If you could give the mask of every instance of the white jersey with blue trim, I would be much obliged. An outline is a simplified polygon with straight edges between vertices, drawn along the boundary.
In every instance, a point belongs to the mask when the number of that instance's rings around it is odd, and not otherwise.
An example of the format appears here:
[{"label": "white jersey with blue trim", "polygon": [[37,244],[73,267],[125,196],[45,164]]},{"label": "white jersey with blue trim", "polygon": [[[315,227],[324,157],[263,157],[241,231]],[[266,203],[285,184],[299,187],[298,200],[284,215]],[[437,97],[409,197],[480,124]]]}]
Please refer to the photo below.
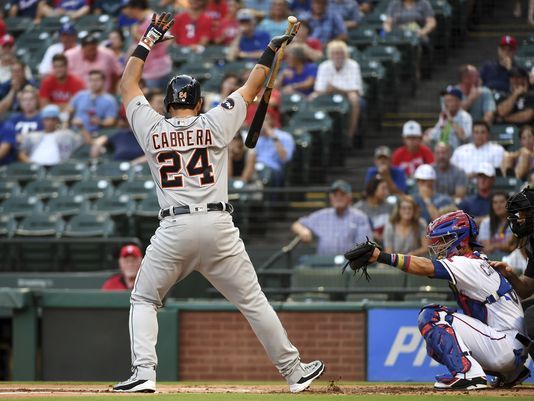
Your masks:
[{"label": "white jersey with blue trim", "polygon": [[472,257],[462,256],[454,256],[450,258],[434,261],[434,265],[438,264],[444,267],[450,277],[450,281],[457,290],[457,300],[464,313],[482,321],[491,327],[499,331],[517,330],[521,333],[525,333],[524,322],[524,313],[518,297],[508,281],[489,265],[488,261],[482,256],[478,257],[476,252]]},{"label": "white jersey with blue trim", "polygon": [[146,154],[151,173],[156,184],[156,191],[160,207],[167,208],[173,206],[194,205],[228,201],[228,145],[242,124],[246,116],[246,104],[239,92],[235,92],[223,102],[206,113],[185,118],[166,118],[152,109],[144,96],[138,96],[131,100],[127,107],[126,113],[128,121],[141,147]]}]

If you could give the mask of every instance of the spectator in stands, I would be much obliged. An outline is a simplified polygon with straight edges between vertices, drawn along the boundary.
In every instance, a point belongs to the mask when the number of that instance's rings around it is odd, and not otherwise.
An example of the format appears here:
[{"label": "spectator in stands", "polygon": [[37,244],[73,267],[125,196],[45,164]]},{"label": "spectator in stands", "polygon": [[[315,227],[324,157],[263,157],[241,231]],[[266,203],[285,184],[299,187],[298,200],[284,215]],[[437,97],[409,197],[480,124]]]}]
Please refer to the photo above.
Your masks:
[{"label": "spectator in stands", "polygon": [[336,10],[328,8],[328,4],[327,0],[311,0],[311,11],[302,13],[299,19],[303,20],[307,20],[311,28],[311,32],[310,37],[318,39],[323,46],[333,40],[346,40],[348,36],[346,27],[342,17]]},{"label": "spectator in stands", "polygon": [[428,254],[428,242],[426,236],[426,224],[424,220],[420,218],[420,213],[418,205],[411,196],[402,195],[397,204],[389,221],[384,228],[384,251],[390,253],[400,253],[418,256],[423,256]]},{"label": "spectator in stands", "polygon": [[36,85],[34,81],[26,78],[25,73],[26,66],[21,60],[15,60],[11,66],[11,79],[8,81],[0,85],[0,114],[1,114],[7,111],[13,112],[17,112],[21,111],[20,104],[20,92],[27,86],[35,87]]},{"label": "spectator in stands", "polygon": [[75,27],[72,23],[69,22],[62,25],[59,30],[59,42],[53,44],[48,47],[38,68],[39,73],[42,77],[47,75],[52,72],[53,65],[53,57],[77,46],[77,31]]},{"label": "spectator in stands", "polygon": [[386,12],[387,18],[382,25],[385,32],[390,32],[395,28],[414,31],[423,42],[428,42],[430,33],[436,28],[437,24],[432,7],[427,0],[392,0]]},{"label": "spectator in stands", "polygon": [[88,89],[78,92],[72,99],[70,103],[69,112],[71,115],[73,126],[86,131],[90,134],[92,134],[103,128],[110,128],[115,125],[118,113],[118,105],[116,99],[105,90],[105,76],[100,70],[94,70],[89,73]]},{"label": "spectator in stands", "polygon": [[3,16],[4,15],[0,15],[0,37],[4,36],[7,32],[5,22]]},{"label": "spectator in stands", "polygon": [[257,13],[258,17],[263,17],[269,14],[269,13],[271,6],[271,0],[245,0],[243,1],[245,9],[246,8],[252,10],[256,13]]},{"label": "spectator in stands", "polygon": [[329,9],[338,14],[341,15],[347,30],[356,28],[362,17],[359,6],[358,1],[354,0],[331,0],[329,3]]},{"label": "spectator in stands", "polygon": [[239,9],[239,5],[238,0],[227,0],[227,11],[226,15],[222,18],[217,27],[213,36],[213,40],[215,44],[227,46],[232,43],[239,33],[239,23],[237,19],[237,13]]},{"label": "spectator in stands", "polygon": [[143,255],[139,247],[132,244],[131,245],[127,245],[121,248],[118,261],[120,273],[112,276],[103,283],[102,290],[106,291],[123,290],[123,291],[132,290],[136,280],[137,274],[140,268]]},{"label": "spectator in stands", "polygon": [[490,163],[495,168],[500,168],[504,154],[504,150],[501,145],[489,142],[490,130],[488,123],[483,120],[479,120],[473,124],[473,129],[472,142],[459,147],[454,151],[450,162],[463,170],[469,178],[473,178],[476,174],[477,168],[481,163],[486,162]]},{"label": "spectator in stands", "polygon": [[88,14],[89,14],[90,10],[89,0],[57,0],[54,6],[50,6],[46,4],[42,9],[42,15],[45,17],[52,17],[67,16],[70,20],[75,20]]},{"label": "spectator in stands", "polygon": [[351,111],[349,127],[349,138],[358,145],[362,145],[362,140],[361,135],[357,135],[361,98],[363,95],[363,89],[361,73],[359,64],[354,60],[349,57],[348,47],[345,42],[336,40],[329,43],[327,47],[328,60],[322,62],[319,66],[315,83],[314,90],[316,94],[331,93],[341,93],[347,97],[351,105]]},{"label": "spectator in stands", "polygon": [[41,82],[40,93],[41,104],[43,107],[50,103],[58,105],[63,111],[67,108],[70,101],[77,93],[85,88],[85,86],[81,79],[72,74],[68,73],[68,60],[64,54],[60,53],[53,56],[52,62],[53,70],[51,74],[44,78],[42,82]]},{"label": "spectator in stands", "polygon": [[11,79],[11,68],[12,64],[16,61],[15,46],[15,40],[13,36],[9,34],[5,34],[0,37],[0,84],[3,84]]},{"label": "spectator in stands", "polygon": [[243,136],[241,132],[237,132],[229,146],[229,153],[228,174],[231,179],[237,180],[241,180],[246,183],[250,182],[254,175],[255,170],[256,154],[255,150],[247,148],[244,144]]},{"label": "spectator in stands", "polygon": [[[172,73],[172,60],[168,52],[171,41],[166,41],[156,45],[145,62],[142,77],[148,89],[156,88],[161,89],[165,88]],[[133,51],[139,40],[142,38],[151,22],[154,11],[150,9],[146,0],[129,0],[123,9],[124,14],[136,20],[136,23],[131,26],[131,35],[133,39]],[[181,23],[191,23],[194,31],[194,22],[187,22],[181,14],[176,17],[180,19]],[[198,11],[190,11],[194,14]],[[180,43],[182,46],[186,43]],[[196,0],[192,1],[196,4]],[[179,34],[183,34],[180,30]],[[177,23],[173,26],[176,27]]]},{"label": "spectator in stands", "polygon": [[103,46],[99,46],[99,34],[95,33],[90,33],[81,40],[81,45],[75,47],[66,51],[65,54],[68,60],[69,73],[76,75],[85,82],[89,82],[90,71],[99,70],[105,75],[105,90],[114,94],[116,84],[118,79],[122,73],[121,67],[112,51]]},{"label": "spectator in stands", "polygon": [[505,35],[500,40],[498,50],[498,60],[488,61],[483,64],[480,69],[480,75],[483,85],[491,89],[502,92],[509,92],[509,71],[515,66],[517,66],[514,59],[517,47],[517,41],[513,36]]},{"label": "spectator in stands", "polygon": [[[206,0],[189,0],[189,7],[182,12],[176,15],[174,24],[170,31],[175,37],[175,42],[180,46],[185,46],[189,47],[196,52],[202,52],[212,38],[212,20],[204,10],[206,4]],[[145,32],[143,31],[141,35]]]},{"label": "spectator in stands", "polygon": [[15,131],[11,129],[7,129],[0,125],[0,166],[8,165],[13,162],[17,161],[18,157],[17,152],[17,141]]},{"label": "spectator in stands", "polygon": [[217,27],[221,20],[227,15],[228,5],[226,0],[207,0],[204,9],[207,14],[211,19],[213,23],[214,27]]},{"label": "spectator in stands", "polygon": [[475,171],[476,173],[476,194],[467,196],[459,203],[459,208],[469,214],[476,219],[478,224],[480,224],[481,219],[489,214],[491,204],[490,197],[492,192],[495,179],[495,168],[489,162],[482,162],[477,167]]},{"label": "spectator in stands", "polygon": [[303,13],[310,12],[311,10],[311,1],[313,0],[291,0],[290,3],[289,7],[293,14],[294,15],[302,15]]},{"label": "spectator in stands", "polygon": [[164,102],[164,98],[165,96],[163,91],[159,89],[151,89],[146,92],[146,97],[151,107],[158,113],[164,116],[166,115],[166,108]]},{"label": "spectator in stands", "polygon": [[63,162],[68,159],[71,155],[82,143],[82,137],[70,130],[60,129],[60,110],[58,106],[54,105],[48,105],[42,111],[41,115],[43,119],[44,130],[30,133],[23,136],[22,141],[20,145],[19,158],[22,162],[30,162],[45,166],[49,166],[56,165]]},{"label": "spectator in stands", "polygon": [[313,92],[317,71],[317,65],[314,63],[307,62],[304,45],[300,44],[294,44],[286,50],[286,67],[281,71],[276,84],[283,94],[299,93],[305,96],[309,95]]},{"label": "spectator in stands", "polygon": [[43,10],[46,5],[46,0],[16,0],[11,3],[11,7],[9,10],[9,17],[24,17],[29,18],[34,20],[34,23],[39,23],[41,19],[43,14]]},{"label": "spectator in stands", "polygon": [[109,33],[108,38],[106,45],[110,50],[112,50],[115,56],[121,67],[125,67],[126,61],[125,42],[125,37],[122,29],[114,29]]},{"label": "spectator in stands", "polygon": [[275,127],[272,115],[269,111],[266,115],[255,150],[257,163],[261,163],[271,171],[272,175],[268,185],[277,186],[284,186],[284,165],[290,161],[293,155],[295,148],[295,144],[291,134]]},{"label": "spectator in stands", "polygon": [[286,30],[287,26],[287,18],[289,14],[287,0],[271,0],[271,7],[268,15],[262,20],[258,26],[259,30],[267,32],[271,37],[276,36],[283,35]]},{"label": "spectator in stands", "polygon": [[382,243],[383,237],[383,233],[385,226],[389,220],[393,210],[393,205],[386,200],[390,194],[387,183],[380,175],[376,175],[366,184],[365,191],[365,198],[356,203],[354,207],[360,210],[369,217],[373,233],[373,239]]},{"label": "spectator in stands", "polygon": [[469,142],[472,132],[472,119],[469,113],[461,108],[463,95],[461,90],[452,86],[448,86],[442,93],[443,99],[443,110],[440,114],[437,124],[429,132],[429,139],[434,143],[441,142],[449,144],[453,150],[465,143]]},{"label": "spectator in stands", "polygon": [[321,43],[318,39],[310,37],[311,29],[310,24],[305,20],[300,21],[300,26],[298,31],[294,39],[293,38],[292,46],[299,44],[304,46],[305,53],[309,61],[317,62],[323,58],[323,48]]},{"label": "spectator in stands", "polygon": [[360,11],[361,13],[365,15],[371,12],[376,2],[376,0],[358,0]]},{"label": "spectator in stands", "polygon": [[256,29],[256,19],[254,13],[249,9],[240,9],[237,14],[237,19],[239,23],[240,32],[228,50],[227,56],[230,61],[237,59],[255,61],[260,57],[264,49],[270,41],[269,33]]},{"label": "spectator in stands", "polygon": [[437,193],[445,194],[454,199],[459,201],[465,197],[467,190],[468,182],[467,177],[464,171],[451,163],[450,161],[452,153],[451,149],[449,145],[438,141],[434,148],[434,157],[435,161],[433,165],[436,175],[435,189]]},{"label": "spectator in stands", "polygon": [[396,195],[405,193],[407,189],[406,178],[404,172],[401,168],[391,166],[391,151],[389,147],[385,146],[380,146],[374,150],[374,162],[375,166],[368,168],[365,179],[365,185],[367,186],[371,179],[379,174],[381,178],[387,185],[389,192]]},{"label": "spectator in stands", "polygon": [[232,73],[228,73],[223,76],[220,82],[219,87],[219,93],[209,92],[204,92],[204,96],[205,98],[204,102],[206,109],[205,111],[217,106],[224,100],[232,93],[240,87],[240,79],[236,74]]},{"label": "spectator in stands", "polygon": [[481,85],[481,81],[479,71],[475,66],[466,64],[461,66],[459,70],[459,77],[460,81],[457,87],[462,92],[463,96],[461,107],[470,114],[473,121],[484,120],[490,125],[493,121],[494,115],[496,108],[495,102],[491,90],[486,87]]},{"label": "spectator in stands", "polygon": [[491,206],[488,216],[482,219],[479,232],[478,239],[484,247],[484,253],[488,254],[492,260],[499,260],[504,256],[510,253],[515,249],[514,242],[514,237],[508,223],[506,205],[509,196],[504,192],[498,191],[491,194],[490,199]]},{"label": "spectator in stands", "polygon": [[432,152],[428,147],[422,144],[422,132],[420,124],[415,121],[411,120],[404,123],[402,133],[404,144],[405,145],[398,148],[393,152],[392,161],[392,166],[403,168],[406,177],[412,177],[417,167],[423,164],[432,164],[434,160]]},{"label": "spectator in stands", "polygon": [[43,130],[43,122],[40,114],[39,101],[39,97],[37,89],[31,86],[26,86],[20,93],[20,100],[21,112],[13,115],[8,118],[3,125],[2,130],[9,131],[13,131],[17,139],[28,133]]},{"label": "spectator in stands", "polygon": [[514,67],[509,70],[510,90],[507,96],[500,98],[497,107],[497,122],[502,122],[518,124],[527,124],[534,121],[534,91],[530,89],[528,73],[525,69],[518,67]]},{"label": "spectator in stands", "polygon": [[428,223],[437,218],[441,214],[439,210],[449,206],[454,205],[453,201],[448,195],[437,193],[435,191],[436,177],[436,173],[433,167],[429,163],[418,166],[414,174],[414,178],[416,182],[417,193],[413,196],[420,209],[421,217]]},{"label": "spectator in stands", "polygon": [[528,125],[524,125],[521,129],[520,135],[521,147],[519,150],[505,153],[503,160],[501,169],[504,176],[514,176],[523,181],[527,181],[531,172],[533,171],[534,163],[534,131],[532,126]]},{"label": "spectator in stands", "polygon": [[318,239],[316,254],[321,255],[336,255],[343,254],[347,249],[347,244],[358,243],[372,237],[372,230],[370,225],[368,216],[359,210],[352,207],[352,187],[345,181],[341,180],[337,180],[330,186],[329,197],[331,207],[319,210],[301,218],[292,225],[292,230],[304,243],[308,243],[312,241],[314,237]]}]

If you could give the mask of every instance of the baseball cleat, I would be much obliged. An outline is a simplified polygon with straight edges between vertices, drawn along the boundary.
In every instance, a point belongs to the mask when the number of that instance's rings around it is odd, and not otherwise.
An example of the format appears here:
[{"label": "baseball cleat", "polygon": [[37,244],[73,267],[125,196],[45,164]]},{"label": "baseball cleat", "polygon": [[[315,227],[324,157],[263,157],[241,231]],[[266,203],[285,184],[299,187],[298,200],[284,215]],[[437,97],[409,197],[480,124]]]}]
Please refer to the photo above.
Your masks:
[{"label": "baseball cleat", "polygon": [[439,390],[477,390],[484,389],[488,387],[486,378],[482,376],[480,377],[475,377],[470,379],[458,378],[456,377],[442,378],[435,382],[434,389]]},{"label": "baseball cleat", "polygon": [[491,382],[491,386],[495,388],[511,388],[521,384],[531,376],[530,369],[523,365],[523,369],[514,378],[507,381],[504,377],[497,377]]},{"label": "baseball cleat", "polygon": [[133,379],[128,379],[127,381],[121,382],[113,386],[113,392],[129,392],[150,393],[154,393],[156,390],[156,384],[153,380]]},{"label": "baseball cleat", "polygon": [[289,385],[290,392],[295,393],[303,391],[307,389],[314,380],[320,377],[323,373],[325,369],[323,362],[317,360],[307,364],[302,363],[301,366],[305,374],[295,383]]}]

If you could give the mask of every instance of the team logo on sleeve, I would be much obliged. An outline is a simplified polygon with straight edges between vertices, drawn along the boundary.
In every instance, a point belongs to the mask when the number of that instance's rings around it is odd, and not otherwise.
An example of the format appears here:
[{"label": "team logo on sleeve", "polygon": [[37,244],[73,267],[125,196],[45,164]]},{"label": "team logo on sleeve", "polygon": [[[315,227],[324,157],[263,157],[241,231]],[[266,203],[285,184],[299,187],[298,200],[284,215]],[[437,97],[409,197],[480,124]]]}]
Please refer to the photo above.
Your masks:
[{"label": "team logo on sleeve", "polygon": [[230,98],[228,98],[221,103],[221,106],[226,109],[229,110],[233,109],[235,105],[234,100]]}]

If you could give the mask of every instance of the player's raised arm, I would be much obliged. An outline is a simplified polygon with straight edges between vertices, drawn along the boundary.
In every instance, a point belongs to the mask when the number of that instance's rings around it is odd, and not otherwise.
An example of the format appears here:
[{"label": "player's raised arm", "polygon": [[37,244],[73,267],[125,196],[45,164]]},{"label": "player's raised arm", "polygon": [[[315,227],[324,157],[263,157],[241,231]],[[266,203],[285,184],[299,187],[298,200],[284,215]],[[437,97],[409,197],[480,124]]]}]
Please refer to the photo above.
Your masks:
[{"label": "player's raised arm", "polygon": [[154,12],[152,21],[130,57],[123,73],[119,86],[120,93],[122,97],[122,102],[126,108],[132,99],[143,94],[139,85],[145,61],[150,51],[156,43],[166,40],[172,39],[172,36],[165,36],[165,33],[174,25],[174,20],[170,13],[163,13],[159,16]]}]

